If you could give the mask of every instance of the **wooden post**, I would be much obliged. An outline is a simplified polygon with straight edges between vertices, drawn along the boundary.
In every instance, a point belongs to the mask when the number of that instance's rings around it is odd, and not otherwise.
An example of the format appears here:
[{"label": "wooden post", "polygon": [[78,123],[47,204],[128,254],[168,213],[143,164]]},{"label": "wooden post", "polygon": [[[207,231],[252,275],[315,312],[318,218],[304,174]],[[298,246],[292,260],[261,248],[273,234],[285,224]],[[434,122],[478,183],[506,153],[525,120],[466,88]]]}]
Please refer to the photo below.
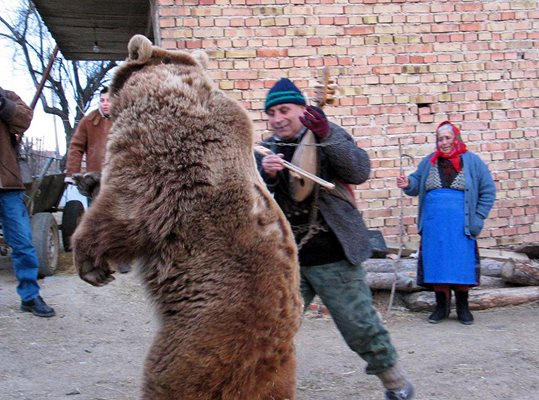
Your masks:
[{"label": "wooden post", "polygon": [[52,68],[52,66],[56,58],[56,56],[58,52],[58,45],[56,45],[50,57],[48,65],[46,69],[43,73],[42,78],[35,95],[30,105],[30,109],[31,107],[33,111],[34,110],[38,100],[41,95],[43,88]]}]

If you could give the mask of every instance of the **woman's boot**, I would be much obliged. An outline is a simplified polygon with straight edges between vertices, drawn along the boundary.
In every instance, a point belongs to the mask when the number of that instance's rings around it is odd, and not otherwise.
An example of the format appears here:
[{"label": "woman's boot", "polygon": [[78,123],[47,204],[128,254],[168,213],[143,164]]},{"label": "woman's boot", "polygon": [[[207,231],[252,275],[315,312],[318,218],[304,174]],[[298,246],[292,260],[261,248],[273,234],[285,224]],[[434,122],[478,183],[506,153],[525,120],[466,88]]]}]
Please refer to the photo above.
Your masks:
[{"label": "woman's boot", "polygon": [[455,291],[456,305],[457,315],[458,319],[462,324],[469,325],[473,324],[474,318],[469,309],[468,298],[468,291]]},{"label": "woman's boot", "polygon": [[433,323],[438,323],[445,319],[449,316],[450,312],[450,299],[445,292],[439,291],[435,291],[436,301],[436,307],[434,311],[428,318],[428,322]]}]

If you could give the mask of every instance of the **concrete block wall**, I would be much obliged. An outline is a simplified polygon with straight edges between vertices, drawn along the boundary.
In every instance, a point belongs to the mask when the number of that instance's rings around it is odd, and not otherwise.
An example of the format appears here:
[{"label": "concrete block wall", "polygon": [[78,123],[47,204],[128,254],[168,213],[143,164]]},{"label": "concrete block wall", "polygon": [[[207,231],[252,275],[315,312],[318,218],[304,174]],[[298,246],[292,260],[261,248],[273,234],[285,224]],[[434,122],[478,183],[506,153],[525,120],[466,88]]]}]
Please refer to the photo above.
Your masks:
[{"label": "concrete block wall", "polygon": [[408,157],[400,157],[401,152],[412,156],[416,164],[434,148],[434,129],[439,122],[448,119],[460,126],[463,138],[470,150],[478,153],[492,171],[498,190],[497,201],[479,240],[479,246],[510,248],[524,243],[539,242],[539,47],[539,2],[528,0],[440,1],[428,0],[157,0],[160,25],[161,46],[171,49],[204,49],[211,56],[210,73],[222,90],[242,103],[251,114],[258,137],[268,131],[262,108],[267,91],[279,77],[289,77],[311,97],[323,67],[328,67],[339,88],[334,106],[324,108],[330,119],[346,128],[371,156],[373,169],[370,180],[355,189],[357,202],[370,229],[381,229],[388,242],[398,242],[401,216],[404,224],[404,243],[413,248],[419,243],[415,223],[417,199],[402,196],[394,183],[400,167],[408,174],[414,170]]}]

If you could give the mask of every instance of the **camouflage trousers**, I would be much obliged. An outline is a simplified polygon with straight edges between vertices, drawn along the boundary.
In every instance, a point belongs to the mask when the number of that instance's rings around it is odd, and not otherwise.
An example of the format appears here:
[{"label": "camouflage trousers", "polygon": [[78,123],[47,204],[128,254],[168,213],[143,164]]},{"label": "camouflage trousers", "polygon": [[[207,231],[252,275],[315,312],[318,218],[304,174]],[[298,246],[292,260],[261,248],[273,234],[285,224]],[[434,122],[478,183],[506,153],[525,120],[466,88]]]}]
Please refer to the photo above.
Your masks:
[{"label": "camouflage trousers", "polygon": [[383,326],[372,304],[372,295],[369,287],[365,281],[366,274],[361,265],[354,265],[345,260],[333,263],[317,266],[301,267],[301,293],[304,300],[305,311],[315,296],[318,295],[330,313],[338,329],[349,347],[367,362],[366,374],[379,374],[396,364],[397,360],[396,350],[391,343],[388,331]]}]

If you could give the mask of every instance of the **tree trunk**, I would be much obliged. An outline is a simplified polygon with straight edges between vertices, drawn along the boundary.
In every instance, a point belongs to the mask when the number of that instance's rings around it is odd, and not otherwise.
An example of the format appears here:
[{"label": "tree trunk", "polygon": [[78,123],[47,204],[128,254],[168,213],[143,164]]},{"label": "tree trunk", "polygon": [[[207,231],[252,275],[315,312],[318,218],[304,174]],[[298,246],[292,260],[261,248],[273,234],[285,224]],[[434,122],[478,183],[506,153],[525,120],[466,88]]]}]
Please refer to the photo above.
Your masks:
[{"label": "tree trunk", "polygon": [[[367,274],[366,281],[371,289],[382,289],[391,290],[393,283],[395,280],[395,274],[387,272],[368,272]],[[396,289],[400,291],[414,291],[425,290],[416,284],[416,276],[415,272],[409,271],[407,272],[399,272],[397,275]]]},{"label": "tree trunk", "polygon": [[532,261],[522,261],[508,260],[503,265],[501,273],[502,279],[506,282],[530,286],[535,286],[539,285],[539,264]]},{"label": "tree trunk", "polygon": [[[522,304],[533,302],[539,300],[539,287],[522,287],[518,288],[509,288],[487,289],[483,290],[479,289],[471,290],[469,297],[469,305],[471,310],[478,310]],[[405,305],[412,311],[424,311],[434,309],[435,303],[434,292],[419,292],[402,296]]]},{"label": "tree trunk", "polygon": [[490,276],[482,275],[480,279],[480,285],[481,286],[474,290],[486,289],[495,288],[501,288],[506,287],[504,280],[500,277],[494,277]]},{"label": "tree trunk", "polygon": [[[376,259],[372,258],[363,262],[362,266],[366,272],[385,273],[394,273],[397,261],[398,260],[384,259]],[[417,259],[407,259],[401,259],[398,266],[398,271],[401,272],[416,271],[417,267]]]},{"label": "tree trunk", "polygon": [[[370,288],[373,289],[391,290],[396,275],[392,272],[367,272],[366,281]],[[426,290],[424,287],[417,285],[416,271],[402,271],[398,273],[398,278],[396,286],[396,289],[400,291],[410,292],[417,291]],[[481,288],[485,289],[488,288],[500,288],[505,287],[505,282],[500,277],[481,276]]]},{"label": "tree trunk", "polygon": [[481,275],[491,276],[495,277],[499,277],[501,276],[501,272],[504,261],[502,261],[491,259],[483,259],[480,261],[481,267]]},{"label": "tree trunk", "polygon": [[[394,272],[395,264],[398,260],[384,259],[376,259],[372,258],[363,262],[362,265],[366,272]],[[505,261],[490,259],[481,259],[481,275],[500,277],[502,268]],[[402,258],[398,267],[399,272],[402,271],[417,271],[417,259],[409,258]]]}]

